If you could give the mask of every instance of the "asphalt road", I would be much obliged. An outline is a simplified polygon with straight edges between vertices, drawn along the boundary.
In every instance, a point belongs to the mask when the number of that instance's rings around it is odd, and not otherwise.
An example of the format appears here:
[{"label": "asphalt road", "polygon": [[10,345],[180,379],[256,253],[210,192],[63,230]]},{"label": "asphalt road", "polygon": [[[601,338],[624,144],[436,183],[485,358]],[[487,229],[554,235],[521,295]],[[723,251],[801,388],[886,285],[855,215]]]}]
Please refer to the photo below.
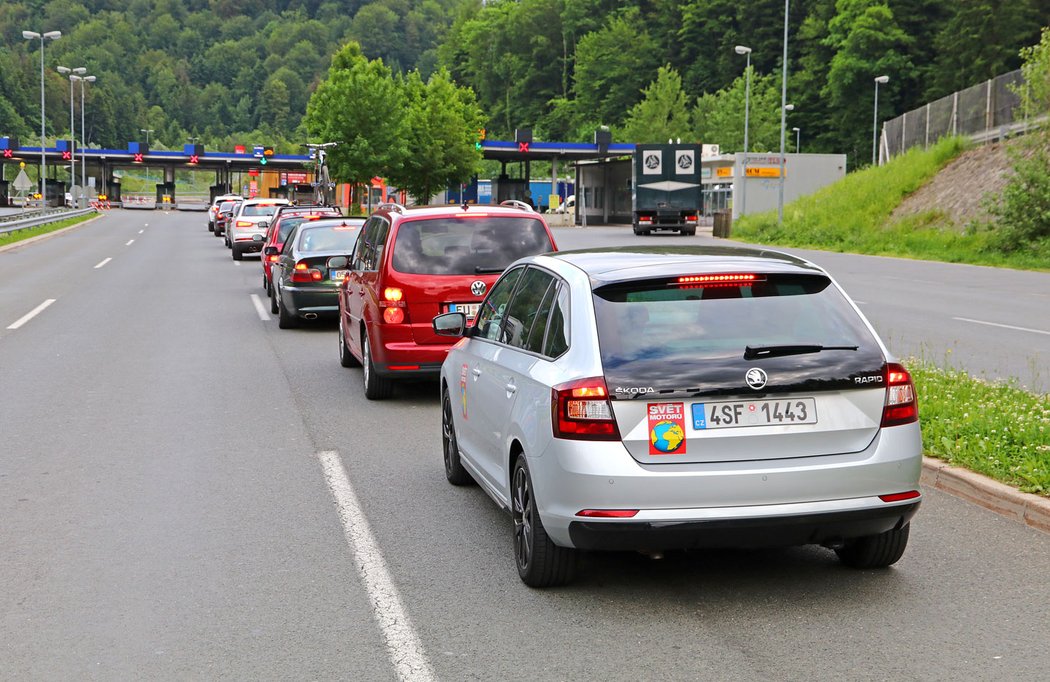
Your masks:
[{"label": "asphalt road", "polygon": [[[510,522],[478,488],[452,488],[442,477],[436,384],[401,386],[392,400],[373,404],[362,397],[360,370],[339,367],[334,326],[320,323],[285,332],[250,297],[262,293],[258,261],[235,262],[205,228],[204,215],[117,212],[51,239],[0,255],[0,679],[305,679],[580,680],[1045,679],[1050,625],[1050,537],[936,491],[927,491],[905,557],[890,571],[848,571],[825,549],[673,553],[659,562],[634,554],[593,554],[580,580],[568,588],[536,592],[521,585],[513,568]],[[875,299],[876,285],[859,292],[848,278],[879,283],[882,258],[865,275],[863,259],[827,265],[876,313],[894,298]],[[559,231],[561,246],[603,236],[592,229]],[[52,298],[52,303],[14,330],[6,328]]]}]

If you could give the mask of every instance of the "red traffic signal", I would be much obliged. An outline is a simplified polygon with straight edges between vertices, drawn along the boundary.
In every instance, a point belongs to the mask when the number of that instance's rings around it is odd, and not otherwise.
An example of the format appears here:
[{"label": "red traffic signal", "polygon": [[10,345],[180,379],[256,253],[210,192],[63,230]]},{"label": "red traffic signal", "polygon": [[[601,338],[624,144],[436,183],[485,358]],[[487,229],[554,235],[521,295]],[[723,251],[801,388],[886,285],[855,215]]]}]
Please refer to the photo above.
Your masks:
[{"label": "red traffic signal", "polygon": [[3,158],[13,158],[13,150],[11,149],[4,149],[3,152]]},{"label": "red traffic signal", "polygon": [[194,154],[190,156],[188,164],[194,165],[199,163],[199,156],[195,154]]},{"label": "red traffic signal", "polygon": [[71,152],[69,151],[62,151],[61,154],[61,160],[65,161],[70,160],[71,160]]},{"label": "red traffic signal", "polygon": [[143,163],[144,159],[143,158],[143,154],[141,153],[135,153],[133,156],[133,162],[136,163]]},{"label": "red traffic signal", "polygon": [[529,142],[519,142],[518,145],[519,152],[525,153],[529,152]]}]

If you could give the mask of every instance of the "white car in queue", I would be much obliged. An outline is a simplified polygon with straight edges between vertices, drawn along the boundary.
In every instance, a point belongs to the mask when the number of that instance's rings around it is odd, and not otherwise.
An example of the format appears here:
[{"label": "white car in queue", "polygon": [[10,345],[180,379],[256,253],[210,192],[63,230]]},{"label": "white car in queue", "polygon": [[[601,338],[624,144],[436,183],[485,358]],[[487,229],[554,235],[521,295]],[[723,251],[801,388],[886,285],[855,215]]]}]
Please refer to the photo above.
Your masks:
[{"label": "white car in queue", "polygon": [[835,551],[844,564],[867,569],[895,564],[906,548],[910,521],[920,505],[921,438],[915,389],[908,371],[893,358],[869,322],[829,274],[812,263],[777,251],[715,248],[630,248],[549,253],[516,261],[491,289],[471,327],[460,312],[434,317],[435,333],[462,337],[443,362],[440,383],[445,477],[456,486],[476,482],[512,516],[516,565],[521,579],[531,587],[564,584],[575,576],[579,550],[634,550],[652,553],[681,548],[822,545]]}]

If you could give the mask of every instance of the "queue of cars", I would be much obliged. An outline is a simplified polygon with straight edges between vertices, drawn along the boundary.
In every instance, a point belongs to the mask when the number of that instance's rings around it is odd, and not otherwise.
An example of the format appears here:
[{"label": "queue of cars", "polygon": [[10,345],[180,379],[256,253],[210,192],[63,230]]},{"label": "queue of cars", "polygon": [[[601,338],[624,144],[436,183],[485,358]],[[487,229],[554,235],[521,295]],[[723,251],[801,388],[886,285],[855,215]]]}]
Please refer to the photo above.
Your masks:
[{"label": "queue of cars", "polygon": [[718,247],[626,247],[559,252],[547,222],[527,205],[406,207],[384,204],[359,226],[346,219],[308,216],[264,250],[264,260],[274,257],[271,288],[282,328],[325,313],[338,317],[338,356],[342,367],[360,366],[365,397],[387,399],[399,379],[438,378],[443,467],[451,485],[477,484],[512,517],[514,559],[521,581],[535,587],[562,585],[574,579],[582,551],[629,550],[658,555],[669,549],[819,545],[832,549],[846,566],[866,569],[887,567],[900,559],[907,545],[911,520],[920,505],[921,438],[914,384],[858,308],[829,274],[809,261],[773,251]]}]

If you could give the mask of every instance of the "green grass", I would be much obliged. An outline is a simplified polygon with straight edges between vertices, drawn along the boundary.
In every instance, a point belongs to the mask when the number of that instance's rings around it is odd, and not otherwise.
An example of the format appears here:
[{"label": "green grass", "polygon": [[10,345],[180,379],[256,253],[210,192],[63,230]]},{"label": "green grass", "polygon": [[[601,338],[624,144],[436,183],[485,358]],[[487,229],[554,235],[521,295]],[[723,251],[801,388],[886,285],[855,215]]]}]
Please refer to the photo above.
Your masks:
[{"label": "green grass", "polygon": [[59,221],[34,228],[20,230],[8,233],[0,234],[0,247],[26,240],[33,237],[52,232],[68,227],[93,218],[97,214],[88,214]]},{"label": "green grass", "polygon": [[783,227],[777,225],[776,211],[741,218],[733,227],[733,238],[749,242],[825,250],[1029,269],[1050,269],[1050,242],[1040,243],[1023,252],[1005,254],[991,248],[993,232],[986,230],[958,230],[939,212],[932,210],[891,223],[891,212],[910,194],[924,185],[945,165],[965,150],[966,144],[960,137],[942,140],[928,150],[914,148],[884,165],[850,173],[840,181],[785,206]]},{"label": "green grass", "polygon": [[913,359],[906,362],[917,388],[924,449],[927,455],[990,477],[1024,491],[1050,497],[1050,395],[1029,392],[1010,382],[991,382],[972,377],[958,370],[939,367],[927,361]]}]

